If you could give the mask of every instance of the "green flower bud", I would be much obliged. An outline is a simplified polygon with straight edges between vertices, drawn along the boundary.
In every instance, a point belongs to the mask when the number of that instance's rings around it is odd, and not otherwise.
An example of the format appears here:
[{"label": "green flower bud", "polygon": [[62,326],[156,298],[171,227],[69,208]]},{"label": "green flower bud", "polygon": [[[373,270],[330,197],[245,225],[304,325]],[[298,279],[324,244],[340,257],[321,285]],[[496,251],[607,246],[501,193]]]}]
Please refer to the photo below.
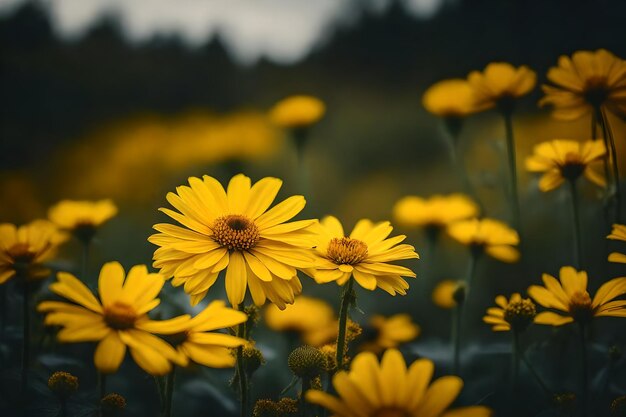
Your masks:
[{"label": "green flower bud", "polygon": [[288,365],[291,370],[296,376],[309,379],[319,375],[325,366],[325,356],[317,349],[310,346],[301,346],[292,351],[288,358]]}]

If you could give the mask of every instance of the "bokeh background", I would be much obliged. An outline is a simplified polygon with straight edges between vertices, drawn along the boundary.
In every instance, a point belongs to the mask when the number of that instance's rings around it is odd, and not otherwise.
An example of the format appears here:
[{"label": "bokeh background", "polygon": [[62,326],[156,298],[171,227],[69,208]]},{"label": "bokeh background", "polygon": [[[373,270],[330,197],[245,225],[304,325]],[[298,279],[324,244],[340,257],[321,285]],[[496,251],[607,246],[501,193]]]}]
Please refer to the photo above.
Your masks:
[{"label": "bokeh background", "polygon": [[[153,224],[166,220],[156,209],[166,205],[165,194],[192,177],[207,174],[224,181],[241,171],[255,179],[272,175],[285,180],[280,196],[304,193],[308,202],[303,216],[337,215],[350,228],[358,218],[390,219],[393,204],[402,196],[463,191],[463,183],[450,161],[440,122],[421,107],[421,95],[430,84],[445,78],[460,77],[495,60],[529,66],[537,72],[540,84],[558,56],[579,50],[604,48],[626,58],[626,2],[619,0],[490,1],[486,0],[222,0],[45,1],[1,0],[0,5],[0,220],[21,223],[46,215],[47,207],[62,199],[114,199],[121,212],[100,232],[89,263],[93,275],[104,261],[119,260],[126,266],[151,262],[154,247],[147,242]],[[562,189],[545,195],[537,190],[536,177],[523,173],[523,160],[535,143],[555,138],[588,139],[588,121],[556,122],[536,104],[541,95],[539,88],[522,100],[514,119],[524,223],[524,264],[507,265],[486,259],[479,265],[475,297],[467,310],[467,364],[464,403],[498,404],[508,364],[509,335],[495,334],[480,319],[495,295],[524,290],[545,272],[556,274],[560,266],[571,264],[571,231],[567,193]],[[409,264],[419,272],[408,296],[392,298],[385,293],[360,291],[356,321],[366,322],[371,314],[409,312],[422,329],[418,340],[404,348],[407,357],[428,356],[438,362],[438,373],[447,370],[449,312],[435,309],[429,293],[440,278],[462,279],[467,263],[466,250],[444,237],[433,252],[419,231],[399,229],[423,256],[421,261]],[[473,116],[466,122],[460,141],[462,160],[487,216],[510,221],[501,178],[505,175],[502,122],[496,113]],[[576,390],[575,329],[534,328],[528,342],[530,355],[556,390]],[[266,112],[278,99],[301,93],[317,96],[327,104],[327,115],[313,130],[302,162],[289,138],[268,121]],[[625,271],[604,261],[611,246],[598,190],[588,184],[581,190],[585,259],[592,289]],[[190,376],[179,398],[186,415],[228,415],[235,410],[234,396],[226,385],[229,372],[203,370],[204,380]],[[286,367],[287,344],[260,326],[256,338],[268,362],[256,375],[255,396],[276,396],[292,379]],[[140,372],[127,363],[123,378],[111,378],[112,387],[128,394],[130,415],[149,415],[155,393]],[[625,346],[624,325],[607,318],[594,327],[593,376],[601,383],[606,371],[608,345]],[[89,353],[80,348],[59,346],[42,368],[56,370],[69,356],[84,355],[86,364],[72,363],[89,381]],[[557,415],[555,409],[527,377],[527,415]],[[318,286],[304,278],[306,292],[338,305],[339,289],[334,285]],[[189,308],[184,292],[168,289],[164,317]],[[77,271],[80,247],[68,245],[57,268]],[[613,117],[619,155],[626,155],[625,122]],[[607,399],[625,390],[623,373],[603,394]],[[224,298],[223,289],[217,284],[211,297]],[[621,159],[622,172],[626,172],[626,158]]]}]

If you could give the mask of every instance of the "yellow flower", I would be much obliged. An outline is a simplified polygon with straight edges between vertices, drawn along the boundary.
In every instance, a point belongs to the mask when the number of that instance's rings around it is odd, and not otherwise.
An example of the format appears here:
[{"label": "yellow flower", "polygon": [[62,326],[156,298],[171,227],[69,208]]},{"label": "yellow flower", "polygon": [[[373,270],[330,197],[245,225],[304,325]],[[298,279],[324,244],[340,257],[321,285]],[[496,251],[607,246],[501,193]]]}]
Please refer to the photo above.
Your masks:
[{"label": "yellow flower", "polygon": [[475,71],[471,72],[468,76],[468,81],[472,89],[474,98],[474,104],[477,110],[484,110],[499,106],[504,110],[510,111],[513,104],[513,100],[530,93],[536,84],[536,73],[526,66],[514,67],[510,63],[496,62],[487,65],[483,72]]},{"label": "yellow flower", "polygon": [[534,285],[528,289],[528,293],[536,302],[544,307],[557,310],[559,313],[549,311],[540,313],[535,317],[535,323],[558,326],[576,321],[584,325],[595,317],[605,316],[620,317],[626,317],[626,300],[613,300],[617,297],[626,293],[626,277],[615,278],[603,284],[592,299],[587,290],[587,272],[579,271],[570,266],[565,266],[560,269],[560,283],[552,276],[544,273],[542,277],[545,287]]},{"label": "yellow flower", "polygon": [[531,172],[545,172],[539,182],[539,189],[545,192],[550,191],[558,187],[566,180],[574,181],[582,175],[596,184],[602,186],[606,185],[605,178],[590,167],[593,162],[601,160],[606,151],[604,144],[600,141],[589,140],[581,143],[576,141],[556,139],[538,144],[534,148],[533,155],[526,158],[526,169]]},{"label": "yellow flower", "polygon": [[[611,234],[607,236],[608,239],[617,240],[626,242],[626,225],[618,224],[614,224]],[[610,262],[622,263],[626,263],[626,254],[614,252],[609,255],[608,260]]]},{"label": "yellow flower", "polygon": [[61,342],[99,342],[95,351],[94,360],[96,368],[103,373],[115,373],[123,361],[127,346],[135,362],[148,373],[154,375],[164,375],[171,371],[171,361],[178,360],[176,352],[169,344],[151,333],[162,331],[170,326],[175,329],[190,317],[184,316],[169,320],[158,322],[150,320],[147,314],[161,302],[157,297],[164,283],[164,279],[157,273],[148,273],[146,265],[137,265],[131,268],[126,277],[123,267],[117,262],[109,262],[104,265],[100,272],[98,286],[99,300],[77,277],[65,272],[58,272],[58,281],[50,285],[50,290],[72,302],[46,301],[40,303],[36,310],[46,313],[45,324],[64,327],[58,332],[57,338]]},{"label": "yellow flower", "polygon": [[[433,289],[432,298],[434,304],[441,308],[447,309],[451,309],[457,306],[457,299],[461,296],[464,300],[464,292],[465,286],[462,281],[443,280]],[[463,291],[463,294],[459,293]]]},{"label": "yellow flower", "polygon": [[502,222],[492,219],[487,218],[483,219],[472,219],[458,222],[448,226],[447,233],[461,244],[469,246],[472,250],[478,253],[484,252],[494,258],[504,262],[513,263],[518,261],[520,256],[519,252],[514,246],[519,245],[519,237],[516,231],[510,228]]},{"label": "yellow flower", "polygon": [[556,86],[544,85],[542,87],[545,96],[538,102],[541,106],[552,105],[554,109],[552,114],[555,118],[565,120],[574,120],[603,107],[618,115],[626,115],[626,62],[604,49],[593,51],[577,51],[571,57],[563,56],[559,57],[558,66],[548,69],[547,78]]},{"label": "yellow flower", "polygon": [[456,376],[444,376],[430,383],[434,370],[433,362],[427,359],[416,360],[407,368],[404,358],[397,349],[386,350],[380,363],[372,352],[359,353],[352,362],[350,371],[341,371],[335,374],[332,381],[339,397],[317,390],[309,390],[306,394],[306,400],[324,407],[337,417],[487,417],[492,415],[491,410],[483,406],[462,407],[447,411],[459,394],[463,385],[462,379]]},{"label": "yellow flower", "polygon": [[294,95],[286,98],[275,104],[269,113],[270,120],[278,126],[285,128],[301,128],[309,126],[319,121],[325,115],[325,104],[319,99],[311,96],[301,95]]},{"label": "yellow flower", "polygon": [[524,331],[533,320],[536,315],[536,308],[533,302],[529,299],[523,299],[519,293],[513,293],[509,300],[504,296],[500,295],[495,298],[495,302],[500,307],[492,307],[487,310],[487,315],[482,318],[484,322],[492,325],[492,331],[509,331],[512,329],[516,331]]},{"label": "yellow flower", "polygon": [[177,193],[168,193],[167,200],[178,212],[165,208],[159,209],[185,227],[167,224],[157,224],[153,228],[162,233],[153,234],[148,240],[159,247],[154,254],[154,267],[159,268],[165,278],[173,277],[172,284],[176,286],[184,285],[184,289],[191,297],[191,304],[195,305],[202,300],[217,279],[220,272],[225,270],[225,285],[228,299],[235,308],[242,303],[248,287],[255,305],[263,305],[267,298],[281,308],[294,301],[294,297],[301,292],[302,287],[295,268],[310,268],[313,264],[311,249],[314,245],[313,233],[308,230],[317,220],[303,220],[285,223],[304,209],[305,199],[301,196],[292,196],[268,210],[283,183],[280,179],[267,177],[252,185],[249,177],[240,174],[233,177],[229,182],[227,192],[217,180],[209,176],[188,178],[190,186],[177,186]]},{"label": "yellow flower", "polygon": [[472,90],[468,82],[463,79],[449,79],[435,83],[427,89],[422,98],[422,103],[426,110],[435,115],[446,118],[462,118],[476,111],[474,104]]},{"label": "yellow flower", "polygon": [[101,225],[113,217],[117,214],[117,208],[111,200],[107,199],[94,202],[90,201],[82,201],[64,200],[51,207],[48,213],[48,218],[60,228],[72,231],[82,227],[88,227],[95,228]]},{"label": "yellow flower", "polygon": [[393,208],[393,214],[395,221],[404,226],[409,227],[420,227],[438,229],[444,228],[450,224],[457,221],[477,216],[479,211],[477,204],[470,198],[463,194],[450,194],[448,195],[435,195],[426,199],[416,196],[406,196],[397,201]]},{"label": "yellow flower", "polygon": [[67,235],[61,232],[50,222],[43,220],[36,220],[19,228],[9,223],[0,223],[0,284],[3,284],[18,273],[28,280],[34,280],[46,278],[50,272],[47,268],[43,267],[43,263],[53,258],[60,244],[67,240]]},{"label": "yellow flower", "polygon": [[370,319],[369,324],[374,332],[374,340],[366,342],[360,346],[361,350],[366,350],[376,353],[380,353],[386,349],[395,348],[404,343],[411,341],[418,337],[420,333],[420,327],[413,322],[409,314],[398,314],[388,317],[380,315],[375,315]]},{"label": "yellow flower", "polygon": [[328,303],[323,300],[315,298],[303,296],[298,296],[293,304],[281,310],[274,305],[269,305],[265,312],[265,322],[270,329],[281,332],[288,331],[294,331],[300,334],[303,340],[307,345],[314,346],[318,346],[330,339],[321,333],[327,333],[326,329],[334,329],[334,333],[329,338],[336,337],[337,327],[337,323],[333,309]]},{"label": "yellow flower", "polygon": [[226,307],[224,302],[220,300],[211,302],[205,309],[194,317],[180,319],[180,326],[173,326],[166,322],[154,322],[151,326],[151,332],[172,336],[169,339],[176,348],[178,353],[177,363],[183,366],[187,366],[190,360],[201,365],[214,368],[232,367],[235,363],[235,357],[230,349],[247,344],[246,340],[228,334],[212,332],[214,330],[233,327],[248,320],[248,316],[243,312]]},{"label": "yellow flower", "polygon": [[392,295],[398,294],[405,295],[409,285],[402,277],[416,277],[415,273],[408,268],[387,263],[397,260],[419,258],[413,247],[407,244],[400,244],[407,236],[401,235],[391,238],[387,238],[393,229],[389,222],[374,223],[367,219],[359,220],[349,237],[345,236],[343,227],[337,218],[328,215],[321,221],[316,249],[316,259],[315,268],[305,271],[319,283],[324,283],[336,281],[338,285],[344,285],[352,276],[364,289],[373,290],[378,287]]}]

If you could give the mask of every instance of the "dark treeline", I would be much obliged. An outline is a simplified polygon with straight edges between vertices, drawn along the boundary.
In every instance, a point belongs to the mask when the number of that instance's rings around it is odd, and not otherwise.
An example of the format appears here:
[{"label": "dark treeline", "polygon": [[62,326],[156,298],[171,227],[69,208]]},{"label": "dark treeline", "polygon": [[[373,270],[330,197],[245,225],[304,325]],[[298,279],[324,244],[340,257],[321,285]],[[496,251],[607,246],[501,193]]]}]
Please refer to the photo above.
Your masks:
[{"label": "dark treeline", "polygon": [[70,42],[58,38],[53,31],[47,10],[35,3],[27,3],[0,20],[2,110],[0,114],[1,137],[0,165],[3,169],[22,167],[38,162],[61,143],[76,137],[97,124],[146,111],[170,114],[198,106],[224,112],[242,106],[267,106],[280,97],[295,92],[310,92],[332,101],[332,96],[369,89],[381,97],[381,112],[396,92],[414,90],[417,97],[432,81],[451,76],[464,76],[469,70],[482,68],[488,61],[501,60],[530,65],[541,74],[562,54],[581,49],[607,48],[622,57],[626,56],[626,2],[619,0],[540,0],[524,1],[465,0],[448,5],[431,20],[417,20],[396,3],[381,15],[364,13],[353,26],[338,29],[303,61],[291,66],[281,66],[262,60],[252,67],[242,68],[233,61],[219,38],[210,39],[202,48],[190,49],[177,38],[158,36],[138,46],[126,43],[115,17],[102,18],[82,39]]}]

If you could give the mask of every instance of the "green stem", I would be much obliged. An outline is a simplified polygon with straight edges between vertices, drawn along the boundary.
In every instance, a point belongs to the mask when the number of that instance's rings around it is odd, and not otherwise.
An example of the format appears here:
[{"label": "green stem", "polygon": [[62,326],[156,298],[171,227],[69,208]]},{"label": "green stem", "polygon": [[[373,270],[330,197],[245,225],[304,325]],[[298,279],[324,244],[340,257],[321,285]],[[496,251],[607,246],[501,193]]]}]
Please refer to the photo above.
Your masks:
[{"label": "green stem", "polygon": [[102,372],[98,371],[97,376],[97,383],[98,397],[97,401],[98,407],[98,415],[101,416],[103,415],[102,404],[101,406],[101,401],[106,395],[106,376],[107,375]]},{"label": "green stem", "polygon": [[[241,406],[241,410],[240,417],[248,417],[248,384],[243,355],[243,346],[239,346],[237,349],[237,374],[239,383]],[[246,333],[246,322],[239,324],[237,332],[238,337],[244,338]],[[238,310],[243,311],[243,304],[239,304]]]},{"label": "green stem", "polygon": [[587,344],[585,332],[585,325],[579,322],[579,329],[581,349],[581,363],[582,367],[581,392],[582,416],[585,417],[587,416],[588,404],[588,363]]},{"label": "green stem", "polygon": [[30,286],[26,275],[19,280],[23,282],[23,341],[22,364],[22,392],[25,397],[27,396],[28,384],[28,374],[30,354],[30,320],[29,297],[30,293],[29,288]]},{"label": "green stem", "polygon": [[338,331],[336,359],[337,359],[337,371],[343,370],[343,362],[346,351],[346,333],[348,312],[352,299],[353,278],[351,276],[345,285],[344,285],[341,297],[341,301],[339,315],[339,327]]},{"label": "green stem", "polygon": [[175,378],[176,367],[173,365],[172,371],[167,375],[166,380],[165,406],[164,411],[164,417],[171,417],[172,413],[173,395],[174,394]]},{"label": "green stem", "polygon": [[67,401],[65,398],[61,398],[60,401],[60,408],[59,417],[67,417]]},{"label": "green stem", "polygon": [[90,245],[88,242],[82,242],[82,249],[83,247],[82,256],[82,266],[81,264],[82,279],[85,283],[87,281],[89,253]]},{"label": "green stem", "polygon": [[471,291],[475,275],[478,258],[480,255],[476,249],[471,248],[470,260],[468,266],[466,278],[466,295],[465,293],[466,301],[468,295]]},{"label": "green stem", "polygon": [[513,338],[512,351],[512,369],[512,380],[511,387],[514,393],[516,392],[518,383],[519,373],[519,367],[521,350],[520,345],[520,335],[518,330],[512,329]]},{"label": "green stem", "polygon": [[311,388],[311,381],[308,377],[304,377],[303,379],[302,377],[302,389],[300,398],[301,404],[301,415],[304,417],[308,417],[309,415],[308,403],[305,399],[305,395],[307,391]]},{"label": "green stem", "polygon": [[618,164],[616,146],[611,127],[604,109],[601,110],[603,130],[605,131],[608,139],[604,141],[610,145],[610,158],[612,169],[612,173],[615,190],[614,198],[615,200],[615,223],[621,223],[621,192],[619,168]]},{"label": "green stem", "polygon": [[527,359],[523,351],[519,351],[519,356],[521,360],[533,376],[536,381],[545,393],[547,398],[550,399],[552,398],[553,394],[551,391],[543,381],[537,372]]},{"label": "green stem", "polygon": [[517,183],[516,160],[516,153],[512,120],[512,112],[503,112],[506,135],[509,171],[510,191],[510,195],[512,207],[513,221],[514,228],[520,231],[520,218],[521,218],[519,205]]},{"label": "green stem", "polygon": [[578,268],[582,267],[582,255],[583,257],[581,234],[580,225],[579,202],[577,188],[575,180],[569,180],[569,185],[571,197],[572,211],[572,219],[574,226],[574,233],[575,255],[575,263]]},{"label": "green stem", "polygon": [[461,317],[462,313],[463,303],[457,305],[453,308],[452,315],[452,335],[451,335],[453,350],[453,375],[460,375],[460,361],[461,339]]}]

